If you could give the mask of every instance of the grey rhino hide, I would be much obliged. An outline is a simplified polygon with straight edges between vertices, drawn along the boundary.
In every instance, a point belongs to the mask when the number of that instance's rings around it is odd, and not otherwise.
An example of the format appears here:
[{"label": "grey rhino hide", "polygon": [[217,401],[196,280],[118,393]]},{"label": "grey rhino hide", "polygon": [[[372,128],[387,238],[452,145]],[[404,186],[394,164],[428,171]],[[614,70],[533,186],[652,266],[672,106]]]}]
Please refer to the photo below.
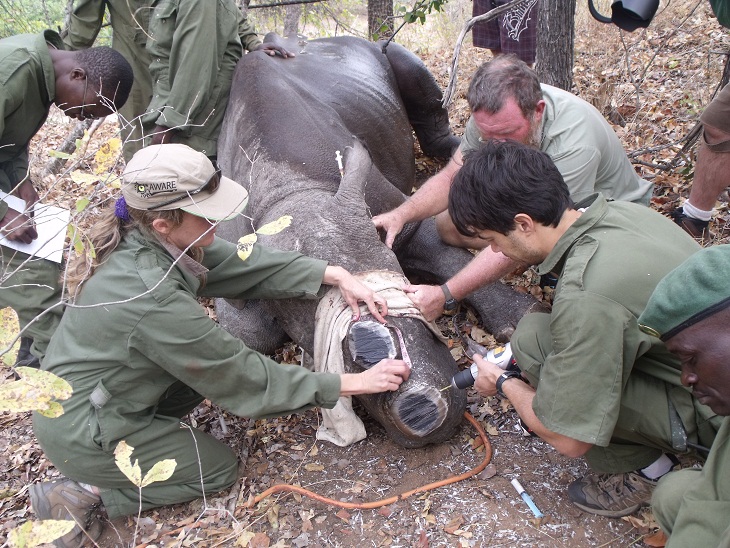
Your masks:
[{"label": "grey rhino hide", "polygon": [[[282,165],[269,162],[262,153],[258,154],[250,171],[252,195],[258,198],[251,209],[254,226],[260,226],[286,215],[292,216],[291,226],[275,235],[260,236],[257,243],[277,248],[294,250],[341,265],[352,271],[387,270],[402,272],[395,254],[382,243],[367,213],[362,189],[368,181],[382,177],[372,165],[369,154],[358,141],[345,151],[345,175],[337,193],[314,188],[299,193],[291,189],[307,188],[308,179]],[[368,411],[383,425],[394,440],[407,447],[415,447],[448,439],[460,422],[466,402],[464,391],[439,392],[438,388],[449,384],[451,378],[458,370],[448,349],[417,319],[389,317],[389,324],[398,327],[403,335],[408,354],[413,365],[411,376],[398,392],[363,396],[358,398]],[[313,329],[317,300],[285,299],[249,302],[241,311],[219,300],[219,319],[225,327],[254,349],[266,352],[257,338],[265,335],[263,327],[251,332],[250,326],[258,323],[259,318],[275,318],[285,334],[299,344],[311,355],[313,351]],[[220,226],[222,235],[231,240],[251,226],[251,219],[240,218]],[[363,370],[353,362],[343,343],[346,369],[354,374]],[[256,190],[257,184],[268,190],[261,196]],[[395,336],[394,345],[400,347]],[[264,328],[272,327],[266,322]]]},{"label": "grey rhino hide", "polygon": [[[277,235],[260,239],[268,245],[297,251],[341,265],[354,272],[380,269],[401,270],[424,281],[443,283],[473,259],[469,251],[444,245],[438,237],[433,219],[407,225],[394,246],[395,256],[380,240],[369,217],[398,206],[410,191],[414,175],[413,127],[422,149],[432,155],[449,156],[458,142],[451,134],[446,113],[440,106],[441,92],[430,73],[416,56],[396,44],[390,44],[385,55],[380,45],[350,36],[309,41],[306,53],[289,60],[255,51],[244,56],[237,67],[218,147],[222,172],[249,189],[250,201],[246,213],[251,219],[223,225],[219,233],[231,241],[285,214],[295,216],[291,227]],[[316,303],[309,301],[265,301],[227,304],[217,301],[220,324],[258,351],[270,353],[290,337],[311,354]],[[537,302],[529,296],[519,295],[498,283],[471,294],[467,302],[479,313],[486,328],[492,333],[509,334],[521,316]],[[432,388],[445,386],[456,366],[447,351],[448,361],[433,357],[446,349],[411,325],[405,331],[413,346],[428,348],[418,359],[430,363]],[[433,438],[397,440],[407,446],[446,438],[457,424],[465,404],[462,392],[457,400],[446,391],[451,403],[443,426]],[[341,175],[334,157],[337,150],[346,156],[347,175],[340,189]],[[283,42],[285,48],[299,52],[296,41]],[[376,416],[397,439],[387,423],[390,417]],[[382,401],[374,409],[382,411]]]}]

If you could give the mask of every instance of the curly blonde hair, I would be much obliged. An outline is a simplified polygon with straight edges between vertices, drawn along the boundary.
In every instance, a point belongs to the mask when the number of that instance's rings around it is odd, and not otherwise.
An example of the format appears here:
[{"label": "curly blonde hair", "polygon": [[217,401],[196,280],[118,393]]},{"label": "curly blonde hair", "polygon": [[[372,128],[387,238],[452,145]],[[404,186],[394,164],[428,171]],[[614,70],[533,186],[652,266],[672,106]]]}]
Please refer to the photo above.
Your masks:
[{"label": "curly blonde hair", "polygon": [[[155,231],[152,225],[153,221],[159,218],[169,221],[175,228],[182,223],[184,212],[178,209],[155,211],[150,211],[128,208],[129,220],[120,219],[115,213],[115,208],[111,207],[104,210],[100,218],[90,230],[84,246],[82,252],[71,258],[65,272],[64,279],[72,299],[78,298],[83,284],[109,257],[128,233],[134,230],[138,230],[151,239],[155,239]],[[202,258],[202,249],[193,247],[188,250],[188,254],[198,261]]]}]

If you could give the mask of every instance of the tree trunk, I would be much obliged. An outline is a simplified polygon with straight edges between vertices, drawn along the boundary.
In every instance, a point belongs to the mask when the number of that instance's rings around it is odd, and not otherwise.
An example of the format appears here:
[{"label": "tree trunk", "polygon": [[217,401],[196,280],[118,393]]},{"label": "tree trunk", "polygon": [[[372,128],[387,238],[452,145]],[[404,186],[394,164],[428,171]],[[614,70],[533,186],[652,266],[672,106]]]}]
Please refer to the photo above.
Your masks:
[{"label": "tree trunk", "polygon": [[538,39],[536,65],[535,69],[541,82],[570,91],[573,84],[574,38],[574,29],[576,0],[541,0],[538,21]]},{"label": "tree trunk", "polygon": [[368,0],[367,6],[368,8],[368,34],[371,39],[382,39],[391,37],[394,31],[393,16],[393,0]]},{"label": "tree trunk", "polygon": [[292,4],[285,7],[284,28],[284,36],[286,37],[298,35],[299,22],[302,11],[302,4]]}]

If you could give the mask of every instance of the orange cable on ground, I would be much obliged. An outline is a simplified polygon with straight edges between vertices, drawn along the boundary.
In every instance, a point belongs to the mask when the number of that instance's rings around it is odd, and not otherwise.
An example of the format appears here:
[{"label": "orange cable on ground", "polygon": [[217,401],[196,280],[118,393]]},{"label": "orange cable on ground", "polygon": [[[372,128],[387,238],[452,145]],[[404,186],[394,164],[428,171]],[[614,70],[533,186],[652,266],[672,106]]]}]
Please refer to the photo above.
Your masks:
[{"label": "orange cable on ground", "polygon": [[457,482],[473,476],[482,471],[491,461],[492,449],[486,434],[477,421],[466,411],[463,415],[477,431],[483,443],[485,450],[485,456],[482,462],[476,467],[469,471],[456,476],[428,484],[407,492],[385,499],[364,503],[345,502],[325,497],[301,487],[287,484],[279,484],[268,489],[243,506],[249,509],[271,495],[280,492],[293,492],[327,504],[348,509],[373,509],[388,505],[405,499],[415,494],[430,490]]}]

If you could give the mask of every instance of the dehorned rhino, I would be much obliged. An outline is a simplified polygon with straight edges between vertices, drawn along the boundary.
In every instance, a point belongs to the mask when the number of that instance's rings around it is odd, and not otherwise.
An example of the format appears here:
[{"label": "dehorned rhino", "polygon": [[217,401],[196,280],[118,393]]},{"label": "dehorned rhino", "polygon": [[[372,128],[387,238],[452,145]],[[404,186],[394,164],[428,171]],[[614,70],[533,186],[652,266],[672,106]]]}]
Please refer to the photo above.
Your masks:
[{"label": "dehorned rhino", "polygon": [[[448,157],[459,143],[450,130],[447,113],[441,107],[441,92],[429,71],[416,56],[392,42],[383,53],[382,45],[349,36],[309,41],[302,52],[296,40],[281,40],[285,48],[300,53],[291,60],[256,52],[245,55],[238,65],[219,142],[218,157],[223,173],[247,187],[250,195],[247,216],[223,225],[218,233],[232,241],[287,214],[293,218],[290,227],[274,235],[260,236],[259,241],[273,247],[295,250],[342,266],[353,272],[388,271],[443,283],[471,259],[470,252],[441,244],[432,219],[407,226],[391,251],[383,244],[370,218],[402,203],[414,182],[413,130],[425,154]],[[359,397],[360,401],[398,443],[411,448],[448,439],[460,421],[466,404],[464,391],[442,390],[458,370],[448,349],[418,318],[388,317],[393,348],[399,357],[405,354],[413,364],[411,376],[396,393]],[[316,300],[280,300],[239,303],[217,302],[220,324],[258,351],[271,352],[290,338],[314,356]],[[469,301],[489,328],[502,329],[512,324],[535,302],[498,284],[475,294]],[[345,370],[358,371],[360,366],[350,350],[355,335],[351,328],[342,342]],[[344,171],[338,165],[338,154],[344,156]]]}]

